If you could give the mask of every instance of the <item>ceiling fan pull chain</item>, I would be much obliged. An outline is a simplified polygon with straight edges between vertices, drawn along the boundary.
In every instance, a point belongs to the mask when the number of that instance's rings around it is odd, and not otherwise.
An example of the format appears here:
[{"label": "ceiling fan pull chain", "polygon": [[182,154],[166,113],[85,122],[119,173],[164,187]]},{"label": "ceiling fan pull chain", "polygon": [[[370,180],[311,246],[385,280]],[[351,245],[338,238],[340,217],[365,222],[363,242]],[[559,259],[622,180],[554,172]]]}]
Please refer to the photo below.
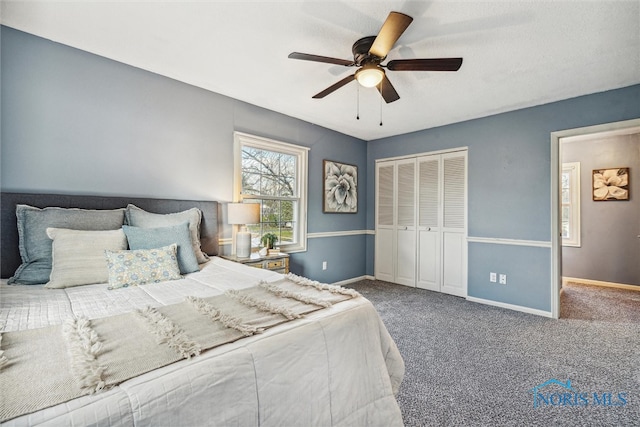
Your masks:
[{"label": "ceiling fan pull chain", "polygon": [[359,91],[359,85],[357,85],[357,114],[356,119],[358,120],[360,119],[359,114],[359,106],[360,102]]},{"label": "ceiling fan pull chain", "polygon": [[383,86],[381,81],[380,86],[380,95],[381,93],[380,102],[380,121],[379,126],[383,126],[382,116],[382,112],[383,102],[382,104],[383,96]]}]

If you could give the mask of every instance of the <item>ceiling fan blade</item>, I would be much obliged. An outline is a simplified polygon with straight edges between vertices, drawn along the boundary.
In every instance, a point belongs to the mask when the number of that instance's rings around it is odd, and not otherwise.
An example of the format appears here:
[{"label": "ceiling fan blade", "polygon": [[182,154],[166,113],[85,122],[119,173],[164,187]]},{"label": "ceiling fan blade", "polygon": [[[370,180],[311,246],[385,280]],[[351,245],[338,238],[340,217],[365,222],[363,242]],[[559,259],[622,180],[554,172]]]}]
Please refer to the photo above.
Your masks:
[{"label": "ceiling fan blade", "polygon": [[389,80],[385,75],[380,83],[377,88],[386,103],[390,103],[400,99],[399,95]]},{"label": "ceiling fan blade", "polygon": [[290,53],[287,58],[302,60],[335,64],[339,65],[350,66],[355,65],[353,60],[345,60],[341,59],[322,56],[303,53],[295,52]]},{"label": "ceiling fan blade", "polygon": [[396,60],[391,61],[385,66],[392,71],[456,71],[460,68],[464,58],[438,58],[436,59],[418,59]]},{"label": "ceiling fan blade", "polygon": [[312,97],[313,98],[317,99],[322,98],[338,89],[354,80],[355,78],[355,74],[354,74],[344,78],[331,86],[320,92]]},{"label": "ceiling fan blade", "polygon": [[390,12],[390,13],[374,41],[369,51],[369,53],[380,58],[386,57],[390,50],[391,50],[395,43],[411,23],[413,18],[407,15],[397,12]]}]

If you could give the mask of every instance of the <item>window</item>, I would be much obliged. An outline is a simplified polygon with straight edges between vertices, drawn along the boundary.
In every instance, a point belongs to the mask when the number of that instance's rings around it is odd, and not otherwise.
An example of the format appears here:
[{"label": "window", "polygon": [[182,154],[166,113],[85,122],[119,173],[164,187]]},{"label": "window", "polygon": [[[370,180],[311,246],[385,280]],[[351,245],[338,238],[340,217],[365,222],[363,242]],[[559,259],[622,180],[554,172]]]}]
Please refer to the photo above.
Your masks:
[{"label": "window", "polygon": [[562,167],[561,182],[561,222],[562,242],[563,246],[567,246],[580,247],[580,162],[563,163]]},{"label": "window", "polygon": [[260,245],[260,237],[266,233],[275,233],[278,237],[278,244],[282,250],[289,252],[302,251],[306,250],[307,168],[308,148],[241,133],[235,131],[234,136],[235,168],[235,197],[237,201],[260,204],[260,223],[247,226],[252,235],[252,246],[256,247]]}]

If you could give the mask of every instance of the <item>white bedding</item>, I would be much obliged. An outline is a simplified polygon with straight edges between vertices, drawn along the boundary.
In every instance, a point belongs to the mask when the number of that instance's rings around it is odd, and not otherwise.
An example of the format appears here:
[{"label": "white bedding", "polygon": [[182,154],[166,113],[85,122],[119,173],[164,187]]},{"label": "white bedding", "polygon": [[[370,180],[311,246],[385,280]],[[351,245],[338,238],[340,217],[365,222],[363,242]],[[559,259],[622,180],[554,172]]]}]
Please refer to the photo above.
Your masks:
[{"label": "white bedding", "polygon": [[[273,328],[263,333],[212,349],[195,358],[178,362],[129,380],[108,391],[81,398],[7,421],[6,425],[198,425],[402,425],[401,415],[394,396],[404,373],[404,365],[396,347],[372,305],[364,298],[358,297]],[[0,321],[5,324],[4,332],[58,325],[71,316],[105,317],[145,307],[179,303],[187,296],[205,297],[218,295],[229,289],[240,289],[255,286],[260,280],[275,281],[282,278],[281,274],[245,266],[213,257],[202,270],[181,280],[131,288],[108,290],[106,284],[82,286],[64,289],[44,289],[40,286],[16,286],[0,285]]]}]

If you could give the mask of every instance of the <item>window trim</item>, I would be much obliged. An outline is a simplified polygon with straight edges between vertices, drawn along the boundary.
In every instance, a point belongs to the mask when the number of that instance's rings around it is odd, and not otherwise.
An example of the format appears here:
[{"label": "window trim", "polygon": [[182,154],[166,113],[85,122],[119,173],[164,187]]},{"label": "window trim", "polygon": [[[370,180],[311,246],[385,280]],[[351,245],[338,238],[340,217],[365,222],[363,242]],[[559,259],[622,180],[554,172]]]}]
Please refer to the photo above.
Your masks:
[{"label": "window trim", "polygon": [[[307,206],[308,176],[308,153],[310,149],[306,147],[258,136],[236,131],[234,131],[234,179],[233,198],[234,202],[241,202],[243,198],[242,191],[242,146],[246,145],[260,149],[271,151],[276,151],[296,156],[298,158],[297,165],[297,188],[299,196],[299,200],[297,224],[297,231],[299,238],[296,244],[281,246],[281,250],[288,253],[303,252],[307,251]],[[236,230],[234,227],[233,234],[234,243]]]},{"label": "window trim", "polygon": [[[569,189],[570,193],[570,200],[571,214],[569,218],[570,238],[561,237],[562,246],[573,247],[581,247],[581,236],[580,213],[581,204],[580,199],[580,162],[570,162],[566,163],[562,163],[562,169],[559,181],[560,185],[560,206],[562,212],[562,206],[565,205],[562,201],[562,174],[566,173],[570,173],[570,183],[572,184]],[[560,230],[562,230],[562,220],[560,223]]]}]

